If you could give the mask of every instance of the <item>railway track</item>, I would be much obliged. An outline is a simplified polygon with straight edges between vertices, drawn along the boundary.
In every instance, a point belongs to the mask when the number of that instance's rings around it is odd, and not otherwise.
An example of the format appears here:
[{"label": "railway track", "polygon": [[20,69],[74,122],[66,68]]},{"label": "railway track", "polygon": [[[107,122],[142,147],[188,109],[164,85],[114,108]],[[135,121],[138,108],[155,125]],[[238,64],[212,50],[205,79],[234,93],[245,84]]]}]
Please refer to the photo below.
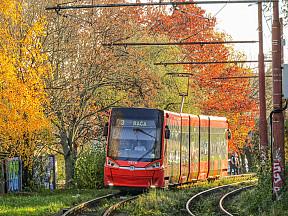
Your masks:
[{"label": "railway track", "polygon": [[117,209],[124,205],[124,204],[129,202],[137,198],[138,198],[139,195],[135,196],[134,196],[126,199],[115,204],[108,209],[103,215],[104,216],[110,216],[114,215],[112,216],[122,215],[122,216],[126,214],[122,212],[118,212],[117,214]]},{"label": "railway track", "polygon": [[[109,194],[105,196],[99,197],[89,201],[80,204],[70,209],[61,216],[81,215],[84,216],[84,215],[89,216],[98,215],[109,216],[114,215],[112,216],[120,215],[122,216],[126,215],[130,215],[126,212],[121,212],[119,209],[125,205],[125,203],[128,203],[133,200],[138,198],[139,194],[136,196],[132,196],[122,193],[117,193],[113,194]],[[247,175],[230,176],[225,179],[228,179],[239,180],[250,179],[254,177],[254,174],[251,174]],[[201,182],[193,183],[193,187],[202,185],[208,183],[208,181],[203,181],[205,182]],[[183,187],[192,186],[189,184],[187,185],[183,185]],[[223,188],[226,186],[221,186],[219,188]],[[181,190],[182,187],[176,187]],[[227,197],[232,196],[232,193],[231,195],[227,195]],[[192,204],[195,200],[194,201],[190,201]],[[187,209],[188,213],[190,212]],[[238,184],[236,182],[235,185]]]},{"label": "railway track", "polygon": [[[256,182],[258,180],[250,180],[248,181],[244,181],[226,185],[215,187],[201,192],[195,195],[187,201],[186,205],[186,209],[189,215],[195,216],[202,215],[233,215],[223,208],[223,201],[228,198],[226,197],[232,197],[230,196],[235,195],[244,189],[246,189],[249,187],[243,187],[239,189],[227,193],[227,191],[230,191],[236,187],[239,187],[240,185],[249,184]],[[207,202],[208,198],[211,202]]]},{"label": "railway track", "polygon": [[237,195],[245,190],[253,188],[253,187],[257,185],[256,184],[252,184],[254,185],[251,185],[243,187],[240,188],[232,191],[224,195],[221,199],[219,203],[220,208],[222,212],[226,215],[233,216],[234,214],[230,212],[225,208],[224,207],[224,203],[229,199],[227,198],[231,198],[237,196]]},{"label": "railway track", "polygon": [[109,194],[104,196],[98,197],[92,200],[90,200],[86,202],[80,204],[72,208],[71,208],[67,211],[62,214],[62,216],[68,216],[81,215],[85,215],[85,213],[89,212],[97,206],[99,207],[103,201],[104,200],[111,200],[111,199],[120,195],[120,193],[117,193],[113,194]]},{"label": "railway track", "polygon": [[[74,215],[81,216],[106,216],[117,215],[117,209],[126,203],[131,201],[136,198],[140,195],[134,196],[130,196],[126,194],[120,192],[118,193],[105,195],[86,202],[80,204],[70,209],[61,215],[64,216],[76,216]],[[110,208],[111,203],[114,204]]]}]

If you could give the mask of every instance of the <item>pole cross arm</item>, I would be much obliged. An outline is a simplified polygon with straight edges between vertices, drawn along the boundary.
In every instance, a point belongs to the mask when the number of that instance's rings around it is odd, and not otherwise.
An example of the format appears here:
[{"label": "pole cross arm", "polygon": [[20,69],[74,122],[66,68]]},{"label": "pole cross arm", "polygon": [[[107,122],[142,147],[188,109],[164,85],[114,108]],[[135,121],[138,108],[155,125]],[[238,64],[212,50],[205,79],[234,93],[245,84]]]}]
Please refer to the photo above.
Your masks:
[{"label": "pole cross arm", "polygon": [[[257,60],[247,61],[243,60],[245,61],[215,61],[199,62],[173,62],[161,63],[163,62],[158,63],[154,63],[154,65],[165,65],[163,66],[171,65],[175,65],[179,64],[177,65],[192,64],[228,64],[235,63],[233,64],[242,63],[256,63],[259,61]],[[265,60],[265,62],[273,62],[270,60]]]},{"label": "pole cross arm", "polygon": [[[45,10],[54,10],[73,9],[80,9],[99,8],[106,8],[125,7],[130,7],[143,6],[141,7],[150,6],[172,6],[183,5],[202,4],[227,4],[227,1],[196,1],[190,2],[170,2],[140,3],[133,3],[113,4],[108,4],[88,5],[75,5],[63,6],[59,5],[50,7],[46,7]],[[268,2],[273,2],[275,1],[265,0],[237,0],[233,1],[229,1],[229,4],[234,3],[250,3],[248,4],[254,3],[258,3],[265,2],[270,3]]]},{"label": "pole cross arm", "polygon": [[197,41],[193,42],[177,42],[159,43],[112,43],[114,42],[102,44],[102,46],[160,46],[185,45],[204,45],[228,44],[245,43],[257,43],[260,41],[207,41]]},{"label": "pole cross arm", "polygon": [[195,74],[187,73],[166,73],[165,76],[168,75],[172,76],[185,77],[189,77],[194,75]]}]

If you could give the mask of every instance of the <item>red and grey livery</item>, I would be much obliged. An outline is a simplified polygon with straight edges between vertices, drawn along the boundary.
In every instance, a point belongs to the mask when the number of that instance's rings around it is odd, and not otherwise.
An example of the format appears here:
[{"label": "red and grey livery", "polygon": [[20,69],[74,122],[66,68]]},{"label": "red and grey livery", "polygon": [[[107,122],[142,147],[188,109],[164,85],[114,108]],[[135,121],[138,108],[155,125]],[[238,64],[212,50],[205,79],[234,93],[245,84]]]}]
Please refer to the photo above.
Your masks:
[{"label": "red and grey livery", "polygon": [[[172,185],[218,177],[228,175],[228,122],[225,117],[205,116],[192,115],[181,113],[176,113],[163,110],[142,108],[113,108],[110,112],[109,123],[105,126],[104,133],[107,137],[107,152],[104,170],[105,176],[105,185],[122,189],[155,187],[162,188]],[[134,149],[139,143],[145,147],[140,151]]]}]

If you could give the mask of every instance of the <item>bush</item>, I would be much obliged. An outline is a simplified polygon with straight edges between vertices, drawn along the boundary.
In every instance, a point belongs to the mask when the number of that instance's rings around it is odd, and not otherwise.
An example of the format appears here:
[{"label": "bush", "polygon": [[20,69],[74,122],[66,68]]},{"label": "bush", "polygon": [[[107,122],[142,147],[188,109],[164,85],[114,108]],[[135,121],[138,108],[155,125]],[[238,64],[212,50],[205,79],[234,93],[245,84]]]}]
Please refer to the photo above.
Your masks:
[{"label": "bush", "polygon": [[75,168],[75,175],[74,182],[76,187],[79,188],[91,188],[89,189],[98,188],[102,188],[104,184],[104,168],[105,158],[106,156],[105,149],[102,145],[98,144],[99,145],[87,147],[89,148],[88,149],[80,153],[80,155],[77,160]]},{"label": "bush", "polygon": [[[246,215],[257,216],[261,215],[262,216],[271,216],[269,215],[277,216],[281,216],[288,215],[288,208],[287,204],[288,200],[288,188],[286,184],[286,186],[281,194],[282,194],[281,199],[277,201],[272,201],[272,179],[271,172],[265,172],[259,174],[259,179],[257,187],[253,190],[249,190],[246,192],[241,193],[240,198],[233,200],[233,204],[235,207],[234,212],[238,212],[238,216]],[[287,175],[286,178],[287,180]]]}]

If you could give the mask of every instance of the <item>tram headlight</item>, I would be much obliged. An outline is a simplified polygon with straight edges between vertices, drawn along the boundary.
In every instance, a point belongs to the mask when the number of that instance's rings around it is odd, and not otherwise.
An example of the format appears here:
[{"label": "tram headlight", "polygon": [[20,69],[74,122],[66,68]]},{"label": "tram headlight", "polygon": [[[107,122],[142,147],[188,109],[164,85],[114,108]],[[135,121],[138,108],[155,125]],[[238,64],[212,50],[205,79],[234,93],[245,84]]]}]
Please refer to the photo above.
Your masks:
[{"label": "tram headlight", "polygon": [[159,168],[160,166],[160,162],[155,162],[157,163],[154,163],[144,168],[146,169],[146,170]]},{"label": "tram headlight", "polygon": [[107,160],[107,165],[115,168],[119,168],[119,165],[116,163],[108,159]]}]

